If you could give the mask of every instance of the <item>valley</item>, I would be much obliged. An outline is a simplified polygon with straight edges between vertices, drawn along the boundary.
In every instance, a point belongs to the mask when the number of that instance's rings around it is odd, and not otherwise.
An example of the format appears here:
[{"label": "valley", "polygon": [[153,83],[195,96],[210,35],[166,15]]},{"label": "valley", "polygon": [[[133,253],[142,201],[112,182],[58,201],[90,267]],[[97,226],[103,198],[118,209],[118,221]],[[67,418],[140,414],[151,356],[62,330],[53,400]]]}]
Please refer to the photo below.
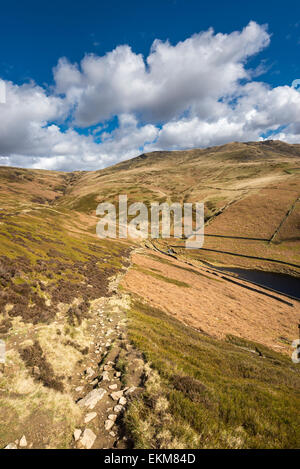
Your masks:
[{"label": "valley", "polygon": [[[294,448],[300,445],[299,404],[300,366],[291,361],[292,343],[298,336],[300,305],[296,290],[300,291],[300,145],[291,145],[278,141],[229,143],[215,148],[149,153],[98,171],[61,172],[0,167],[0,339],[6,343],[6,364],[0,375],[0,447],[51,448]],[[120,194],[127,194],[129,202],[168,202],[205,202],[205,238],[203,249],[185,250],[183,238],[137,240],[129,239],[98,239],[96,208],[99,202],[116,202]],[[238,269],[283,276],[294,287],[290,294],[278,285],[269,286],[237,275]]]}]

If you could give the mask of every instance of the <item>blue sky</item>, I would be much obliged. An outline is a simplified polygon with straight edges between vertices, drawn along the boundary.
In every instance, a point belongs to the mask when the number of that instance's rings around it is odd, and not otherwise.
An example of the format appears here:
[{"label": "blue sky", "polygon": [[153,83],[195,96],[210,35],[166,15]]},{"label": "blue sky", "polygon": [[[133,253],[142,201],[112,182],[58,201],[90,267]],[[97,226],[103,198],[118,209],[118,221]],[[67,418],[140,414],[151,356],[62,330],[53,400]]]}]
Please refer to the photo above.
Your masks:
[{"label": "blue sky", "polygon": [[[298,143],[300,109],[296,92],[291,86],[292,81],[300,77],[300,7],[297,1],[274,2],[258,1],[214,1],[206,2],[190,0],[115,1],[106,2],[90,0],[79,2],[66,0],[46,2],[13,0],[1,4],[0,54],[0,78],[7,83],[7,104],[0,104],[0,164],[68,170],[73,169],[95,169],[135,155],[144,150],[173,149],[218,144],[233,140],[245,140],[272,137]],[[208,83],[217,78],[216,83],[224,81],[224,87],[209,88]],[[244,52],[238,56],[238,40]],[[227,62],[218,56],[220,47]],[[249,23],[255,26],[242,33]],[[162,43],[153,47],[153,42],[158,39]],[[14,126],[19,128],[13,141]],[[204,35],[212,27],[210,38]],[[108,74],[114,82],[110,87]],[[173,73],[179,80],[171,80]],[[242,119],[243,127],[236,125]],[[218,33],[222,33],[222,39],[218,39]],[[199,80],[199,86],[191,86]],[[135,83],[136,74],[140,83]]]}]

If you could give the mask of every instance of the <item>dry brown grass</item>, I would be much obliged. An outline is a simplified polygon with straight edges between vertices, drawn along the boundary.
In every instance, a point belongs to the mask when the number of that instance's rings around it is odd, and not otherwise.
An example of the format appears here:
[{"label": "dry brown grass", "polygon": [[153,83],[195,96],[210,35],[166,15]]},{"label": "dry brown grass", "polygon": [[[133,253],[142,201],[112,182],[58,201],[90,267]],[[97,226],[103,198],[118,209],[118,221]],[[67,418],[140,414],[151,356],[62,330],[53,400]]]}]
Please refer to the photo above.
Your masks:
[{"label": "dry brown grass", "polygon": [[[235,143],[209,149],[174,152],[158,152],[140,157],[100,171],[67,173],[0,167],[0,334],[7,342],[9,364],[6,375],[0,380],[0,419],[4,424],[0,433],[0,446],[12,441],[24,434],[23,427],[30,428],[29,437],[36,447],[67,447],[79,413],[70,394],[69,382],[90,342],[90,302],[109,293],[109,278],[128,264],[129,244],[97,239],[95,231],[97,219],[94,212],[98,201],[117,201],[119,194],[128,194],[130,203],[136,201],[180,202],[205,201],[207,220],[221,208],[237,198],[242,200],[224,212],[224,230],[252,233],[257,232],[262,236],[272,231],[298,189],[300,146],[274,143]],[[225,283],[199,269],[190,269],[180,262],[171,264],[141,256],[134,259],[139,267],[128,274],[124,285],[154,305],[185,322],[219,338],[231,333],[267,344],[285,353],[289,349],[288,341],[293,339],[297,308],[291,309],[274,301]],[[254,244],[227,244],[247,253],[267,249],[280,259],[296,259],[299,254],[299,241],[297,237],[297,209],[282,227],[277,243],[266,247]],[[183,437],[164,396],[158,395],[152,402],[157,415],[171,421],[174,431],[180,433],[180,438],[173,438],[165,428],[155,433],[158,444],[170,447],[198,443],[194,432],[188,424]],[[188,393],[192,403],[198,397],[202,382],[188,381],[178,373],[173,384],[177,393]],[[205,258],[235,264],[229,255],[200,253]],[[234,207],[241,208],[236,223],[231,211]],[[213,230],[222,219],[221,214],[210,226]],[[144,425],[151,432],[152,416]],[[55,390],[60,383],[64,384],[64,392]],[[214,246],[219,247],[217,240],[209,240]],[[34,366],[41,371],[32,376]],[[288,342],[280,342],[279,336],[284,336]],[[248,262],[247,266],[260,265]],[[45,429],[39,434],[41,426]]]},{"label": "dry brown grass", "polygon": [[294,190],[283,190],[279,189],[262,189],[256,194],[252,194],[233,204],[214,220],[206,229],[206,234],[213,234],[237,236],[252,238],[270,239],[272,235],[278,226],[288,210],[298,196],[298,192]]},{"label": "dry brown grass", "polygon": [[294,246],[299,244],[300,238],[300,202],[298,201],[295,206],[292,212],[286,220],[280,229],[275,239],[275,242],[288,242],[293,243]]},{"label": "dry brown grass", "polygon": [[[294,308],[255,292],[244,289],[237,285],[225,281],[218,277],[208,273],[202,268],[193,268],[179,261],[153,254],[149,257],[138,253],[132,257],[134,265],[141,266],[144,270],[131,269],[124,278],[122,283],[123,287],[144,299],[148,304],[158,308],[178,319],[184,323],[218,338],[224,338],[227,334],[231,334],[264,344],[275,350],[290,354],[291,350],[289,343],[294,339],[297,332],[297,324],[300,312],[298,301],[293,301]],[[182,280],[189,285],[189,288],[178,286],[173,283],[168,283],[158,277],[147,274],[145,269],[154,269],[166,278],[177,280]],[[288,342],[284,344],[281,339],[282,336],[287,338]]]},{"label": "dry brown grass", "polygon": [[[136,448],[224,448],[228,449],[245,448],[296,448],[299,440],[299,418],[297,412],[299,405],[299,371],[290,359],[267,348],[260,344],[251,342],[229,335],[225,341],[214,339],[185,326],[179,321],[146,303],[135,300],[129,313],[129,336],[135,345],[144,355],[151,367],[145,369],[146,381],[145,392],[130,404],[125,423]],[[254,349],[260,353],[253,353]]]}]

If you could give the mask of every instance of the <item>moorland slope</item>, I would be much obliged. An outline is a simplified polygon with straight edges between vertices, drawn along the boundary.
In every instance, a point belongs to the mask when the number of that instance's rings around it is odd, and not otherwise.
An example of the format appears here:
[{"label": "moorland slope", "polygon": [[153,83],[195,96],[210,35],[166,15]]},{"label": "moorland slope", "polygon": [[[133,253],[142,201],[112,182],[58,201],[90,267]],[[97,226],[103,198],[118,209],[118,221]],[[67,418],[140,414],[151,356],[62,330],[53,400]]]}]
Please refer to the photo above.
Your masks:
[{"label": "moorland slope", "polygon": [[[99,171],[70,173],[0,167],[0,338],[6,343],[7,357],[4,373],[0,373],[0,446],[22,446],[26,436],[26,447],[41,448],[102,447],[169,448],[282,448],[299,446],[299,366],[291,361],[291,343],[296,337],[300,311],[298,301],[239,280],[234,282],[232,277],[207,266],[234,266],[282,273],[298,278],[300,271],[300,204],[299,200],[300,146],[277,141],[236,143],[204,149],[146,154]],[[96,207],[99,202],[116,202],[120,194],[127,194],[130,202],[204,202],[206,224],[204,249],[186,251],[182,239],[158,240],[139,244],[133,240],[103,240],[96,236]]]}]

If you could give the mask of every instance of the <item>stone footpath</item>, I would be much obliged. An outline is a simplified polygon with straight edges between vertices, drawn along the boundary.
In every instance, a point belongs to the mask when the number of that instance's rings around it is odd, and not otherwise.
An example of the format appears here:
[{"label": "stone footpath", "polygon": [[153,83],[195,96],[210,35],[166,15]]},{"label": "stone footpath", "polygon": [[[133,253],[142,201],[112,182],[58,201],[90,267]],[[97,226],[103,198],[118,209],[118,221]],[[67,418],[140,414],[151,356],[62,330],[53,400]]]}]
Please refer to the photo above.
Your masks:
[{"label": "stone footpath", "polygon": [[98,318],[97,322],[93,325],[94,333],[93,351],[88,355],[89,365],[77,378],[77,383],[74,388],[76,401],[79,407],[84,410],[84,418],[81,426],[74,431],[74,438],[73,447],[81,449],[99,448],[125,448],[131,445],[125,434],[122,422],[124,412],[131,398],[142,391],[141,382],[144,366],[143,358],[129,343],[126,332],[126,312],[130,305],[129,295],[118,293],[117,288],[120,278],[116,278],[111,286],[112,296],[97,300],[93,305],[93,317]]}]

